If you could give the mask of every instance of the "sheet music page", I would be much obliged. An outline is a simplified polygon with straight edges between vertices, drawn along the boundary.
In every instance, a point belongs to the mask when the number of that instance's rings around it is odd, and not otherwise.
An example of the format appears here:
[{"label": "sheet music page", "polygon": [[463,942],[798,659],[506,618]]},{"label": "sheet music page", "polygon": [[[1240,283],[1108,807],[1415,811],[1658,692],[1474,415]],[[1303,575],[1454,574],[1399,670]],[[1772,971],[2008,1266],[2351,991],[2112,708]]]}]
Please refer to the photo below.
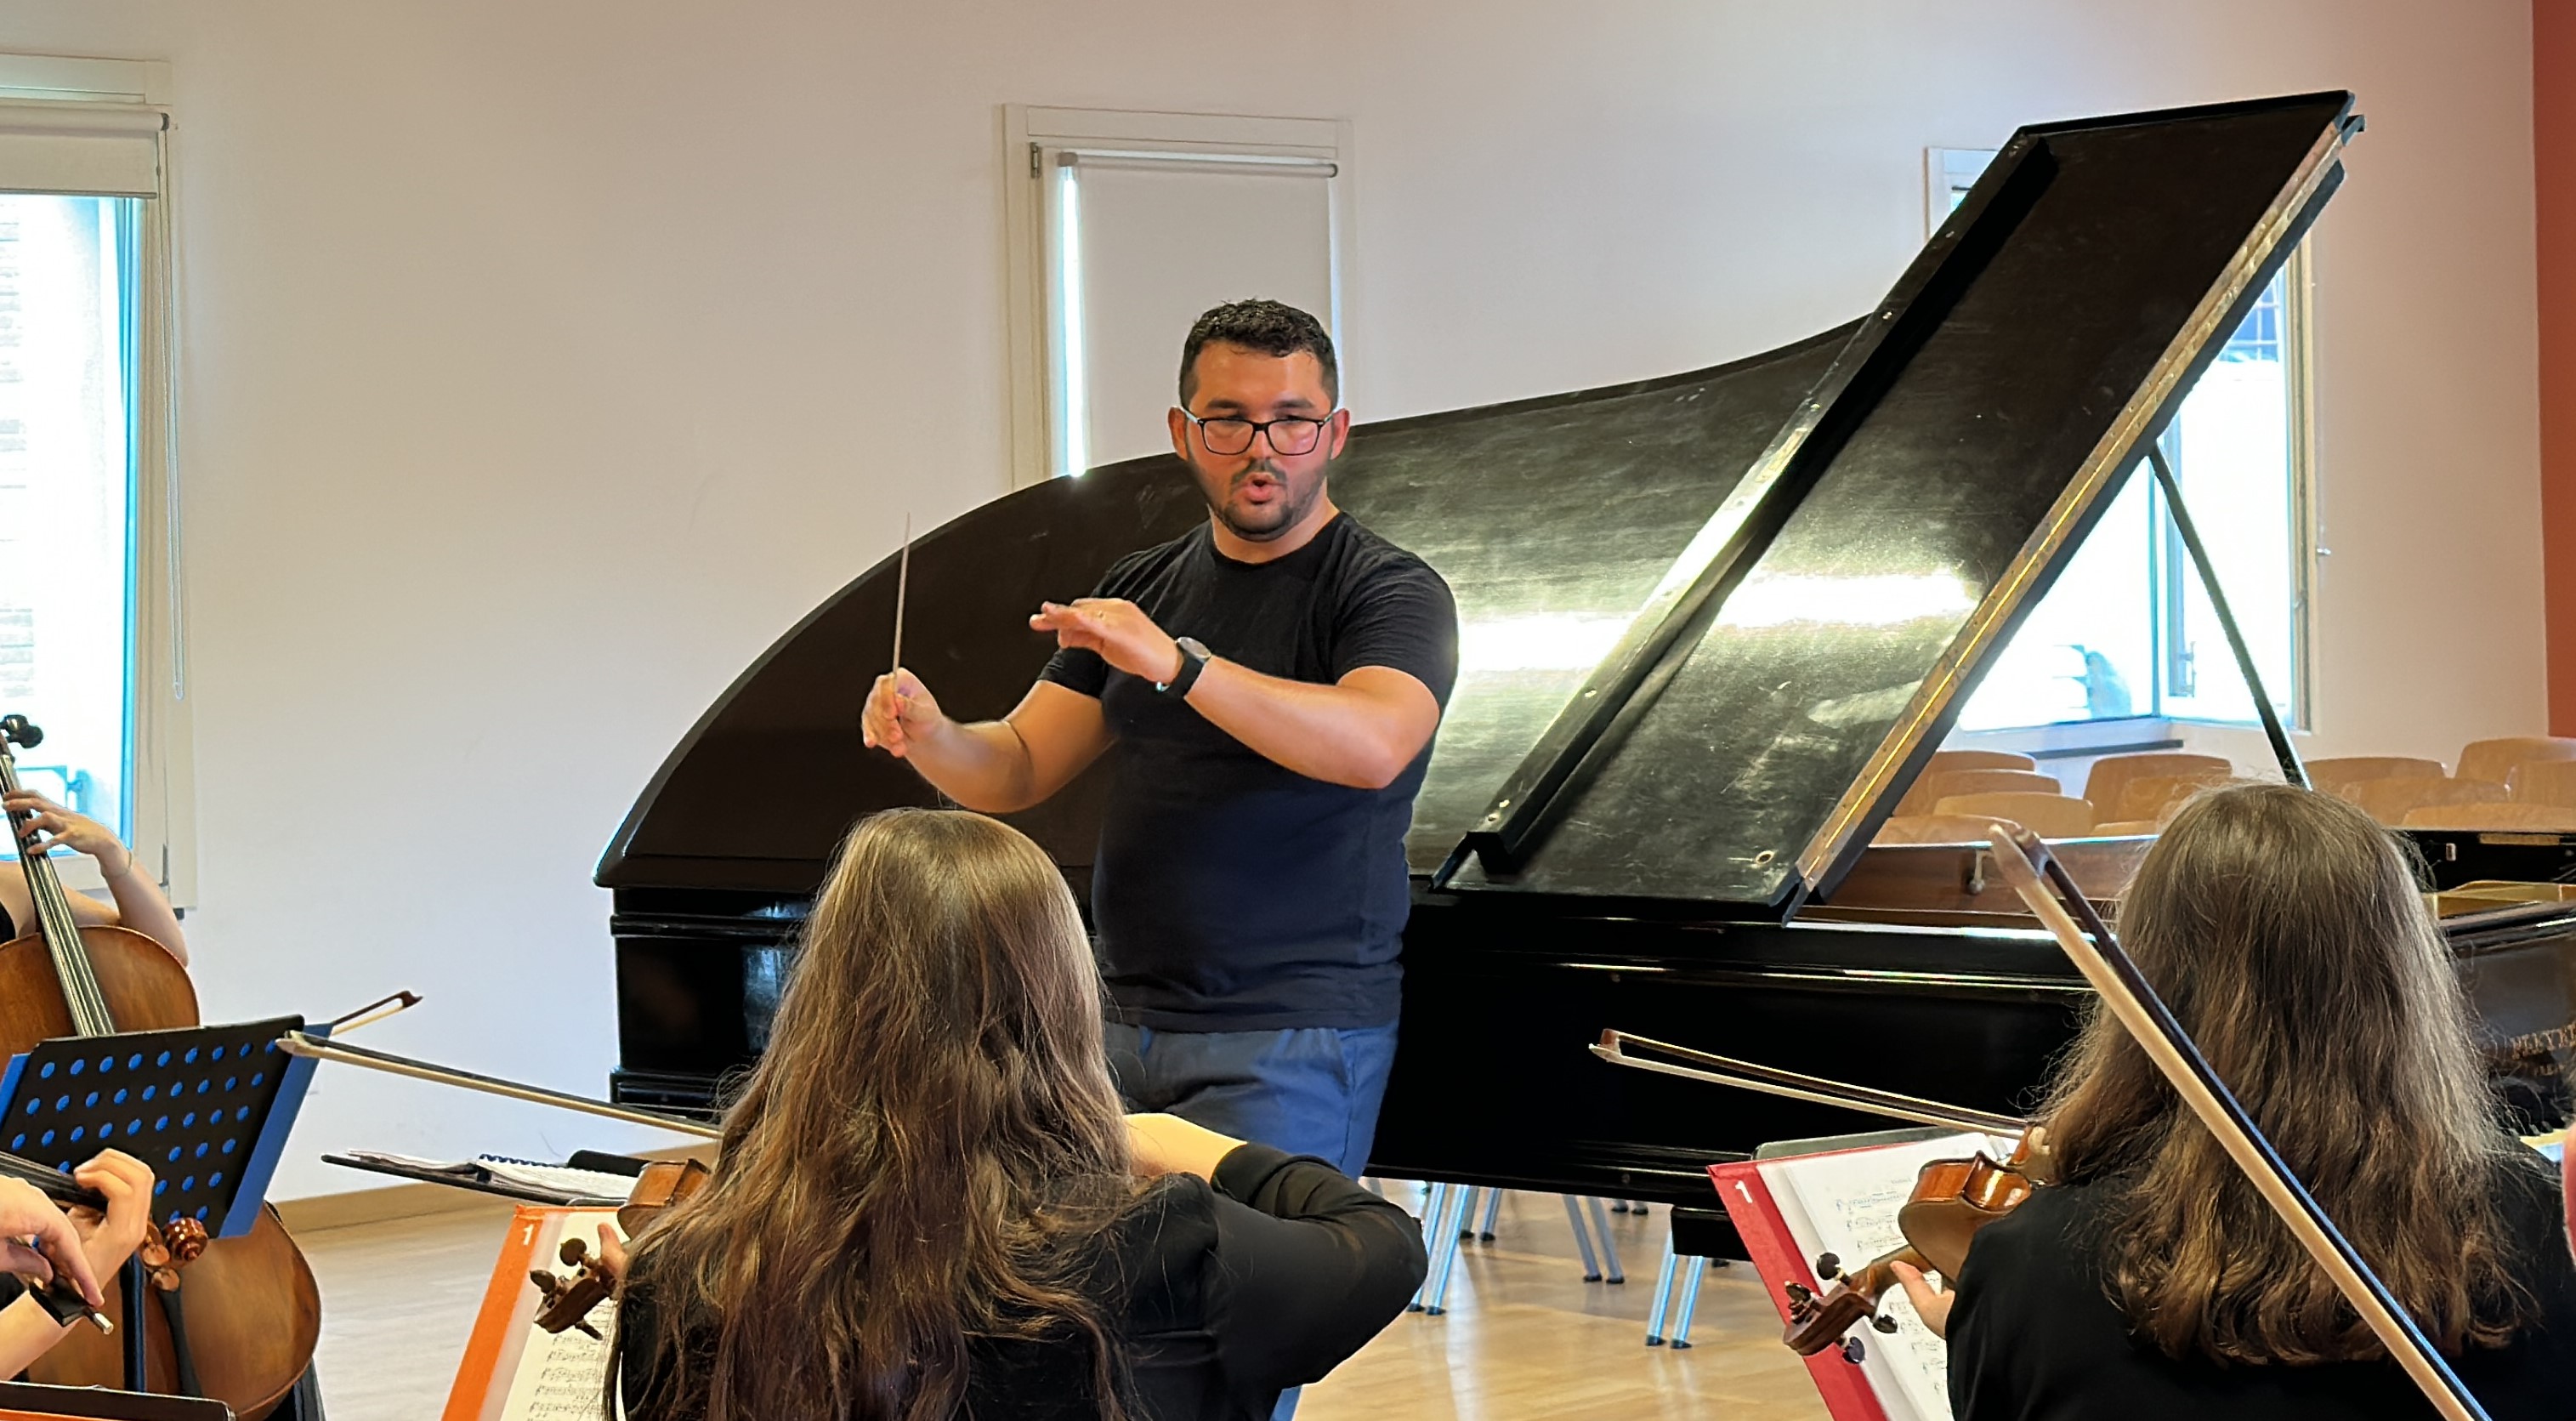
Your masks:
[{"label": "sheet music page", "polygon": [[[551,1335],[530,1324],[528,1341],[500,1414],[501,1421],[599,1421],[609,1354],[606,1343],[574,1329]],[[590,1314],[590,1322],[605,1337],[613,1334],[616,1304],[613,1299],[600,1303]]]},{"label": "sheet music page", "polygon": [[[1833,1252],[1848,1270],[1906,1245],[1897,1220],[1922,1165],[1934,1159],[1955,1158],[1981,1150],[2000,1157],[2010,1149],[1981,1134],[1963,1133],[1919,1142],[1768,1161],[1758,1166],[1798,1247],[1811,1264],[1820,1253]],[[1860,1365],[1892,1421],[1953,1421],[1947,1397],[1947,1344],[1928,1330],[1900,1290],[1883,1296],[1880,1311],[1898,1324],[1898,1332],[1883,1335],[1865,1322],[1849,1334],[1861,1340],[1864,1356]]]},{"label": "sheet music page", "polygon": [[[612,1297],[590,1311],[590,1326],[601,1332],[597,1339],[573,1327],[553,1334],[536,1325],[536,1284],[525,1284],[518,1299],[518,1324],[526,1333],[507,1393],[492,1421],[600,1421],[600,1401],[608,1384],[608,1344],[599,1339],[615,1335],[619,1304]],[[563,1210],[549,1217],[536,1249],[536,1261],[554,1265],[554,1249],[567,1237],[591,1243],[603,1222],[616,1229],[616,1213],[609,1210]]]}]

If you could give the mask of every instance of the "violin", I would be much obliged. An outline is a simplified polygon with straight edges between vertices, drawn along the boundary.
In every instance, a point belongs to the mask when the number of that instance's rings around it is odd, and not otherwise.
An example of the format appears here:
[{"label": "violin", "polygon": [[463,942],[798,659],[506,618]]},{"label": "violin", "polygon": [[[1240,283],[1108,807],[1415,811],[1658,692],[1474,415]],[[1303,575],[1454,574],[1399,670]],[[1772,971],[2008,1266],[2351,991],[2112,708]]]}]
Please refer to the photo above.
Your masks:
[{"label": "violin", "polygon": [[1897,1331],[1897,1322],[1879,1313],[1881,1298],[1902,1286],[1891,1265],[1901,1262],[1927,1273],[1956,1278],[1978,1230],[2007,1215],[2054,1175],[2043,1130],[2023,1120],[1738,1060],[1614,1030],[1605,1030],[1592,1052],[1612,1064],[1955,1129],[2018,1137],[2014,1150],[2002,1162],[1985,1153],[1927,1161],[1922,1167],[1897,1222],[1907,1244],[1848,1273],[1831,1252],[1816,1259],[1817,1278],[1834,1286],[1822,1294],[1795,1282],[1786,1286],[1784,1343],[1804,1357],[1835,1347],[1864,1318],[1882,1334]]},{"label": "violin", "polygon": [[[560,1246],[557,1257],[574,1272],[561,1276],[548,1269],[531,1270],[530,1279],[541,1295],[535,1325],[552,1334],[575,1328],[598,1340],[602,1336],[587,1320],[591,1311],[614,1294],[619,1278],[605,1260],[591,1256],[587,1242],[578,1237],[567,1237]],[[697,1193],[713,1176],[705,1164],[694,1159],[649,1162],[625,1204],[617,1210],[618,1227],[626,1239],[632,1241],[669,1209]]]},{"label": "violin", "polygon": [[[245,1421],[258,1421],[282,1403],[310,1366],[319,1331],[320,1298],[310,1269],[270,1207],[247,1236],[209,1240],[167,1218],[139,1251],[160,1306],[144,1308],[145,1374],[149,1389],[220,1399]],[[47,854],[22,850],[18,856],[36,909],[36,930],[0,946],[0,1056],[21,1054],[46,1040],[198,1025],[198,1004],[186,968],[160,943],[129,928],[79,925]],[[28,1369],[30,1379],[55,1385],[122,1387],[126,1371],[118,1347],[96,1333],[69,1336]],[[21,715],[0,716],[0,792],[21,789],[11,746],[34,748],[44,733]],[[125,1323],[120,1290],[108,1290],[106,1313]],[[23,846],[28,814],[11,812],[12,835]]]},{"label": "violin", "polygon": [[1902,1285],[1892,1266],[1900,1261],[1922,1272],[1956,1279],[1976,1233],[2027,1201],[2046,1178],[2048,1163],[2041,1130],[2034,1126],[2024,1133],[2008,1159],[1998,1162],[1982,1151],[1967,1158],[1932,1160],[1922,1166],[1908,1200],[1899,1210],[1899,1227],[1908,1245],[1872,1261],[1855,1273],[1842,1273],[1838,1259],[1828,1252],[1817,1260],[1817,1277],[1835,1286],[1822,1296],[1795,1282],[1786,1286],[1789,1320],[1783,1342],[1804,1357],[1837,1346],[1854,1325],[1867,1318],[1881,1334],[1897,1331],[1896,1321],[1878,1313],[1880,1299]]}]

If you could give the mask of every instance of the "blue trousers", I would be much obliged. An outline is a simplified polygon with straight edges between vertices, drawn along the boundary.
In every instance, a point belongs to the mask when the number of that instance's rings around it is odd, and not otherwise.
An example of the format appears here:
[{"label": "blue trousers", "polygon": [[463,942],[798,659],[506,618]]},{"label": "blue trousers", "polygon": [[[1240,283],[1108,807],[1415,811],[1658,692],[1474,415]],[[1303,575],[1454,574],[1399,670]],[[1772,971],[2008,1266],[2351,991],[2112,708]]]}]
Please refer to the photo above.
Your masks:
[{"label": "blue trousers", "polygon": [[1331,1162],[1354,1178],[1365,1170],[1395,1049],[1397,1026],[1206,1032],[1161,1030],[1108,1022],[1106,1042],[1113,1077],[1128,1110],[1171,1113],[1218,1132]]}]

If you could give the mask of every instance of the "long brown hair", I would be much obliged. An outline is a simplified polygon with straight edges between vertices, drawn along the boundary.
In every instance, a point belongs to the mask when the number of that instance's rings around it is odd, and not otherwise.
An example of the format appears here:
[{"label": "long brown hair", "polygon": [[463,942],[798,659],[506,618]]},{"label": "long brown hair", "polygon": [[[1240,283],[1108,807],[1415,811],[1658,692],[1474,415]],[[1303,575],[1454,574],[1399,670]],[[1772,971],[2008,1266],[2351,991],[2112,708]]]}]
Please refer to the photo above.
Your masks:
[{"label": "long brown hair", "polygon": [[947,1421],[965,1395],[970,1337],[1067,1338],[1087,1343],[1102,1416],[1121,1417],[1122,1370],[1113,1336],[1078,1288],[1084,1241],[1115,1221],[1137,1199],[1123,1117],[1103,1059],[1100,983],[1074,903],[1055,865],[1024,835],[987,817],[952,811],[896,810],[867,819],[850,834],[807,922],[799,961],[762,1060],[726,1117],[715,1180],[638,1240],[626,1286],[652,1303],[649,1336],[617,1332],[610,1362],[611,1395],[631,1354],[652,1381],[648,1397],[626,1397],[629,1415],[736,1421]]},{"label": "long brown hair", "polygon": [[[2149,852],[2121,908],[2120,938],[2280,1155],[2441,1350],[2500,1345],[2515,1331],[2528,1300],[2510,1276],[2495,1198],[2502,1170],[2523,1150],[2495,1120],[2452,965],[2394,837],[2350,803],[2285,785],[2242,784],[2207,792],[2182,810]],[[2170,1357],[2299,1364],[2384,1357],[2386,1352],[2108,1012],[2094,1012],[2043,1110],[2061,1176],[2108,1193],[2102,1236],[2108,1286],[2137,1331]]]}]

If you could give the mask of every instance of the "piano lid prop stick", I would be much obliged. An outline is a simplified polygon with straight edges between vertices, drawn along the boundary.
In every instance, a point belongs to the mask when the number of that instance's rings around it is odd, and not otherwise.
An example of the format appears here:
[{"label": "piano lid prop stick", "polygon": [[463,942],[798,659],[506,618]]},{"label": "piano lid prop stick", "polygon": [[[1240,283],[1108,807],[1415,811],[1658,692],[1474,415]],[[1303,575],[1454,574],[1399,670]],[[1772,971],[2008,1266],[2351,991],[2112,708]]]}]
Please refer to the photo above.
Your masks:
[{"label": "piano lid prop stick", "polygon": [[631,1109],[607,1102],[459,1070],[316,1037],[299,1031],[287,1033],[276,1040],[280,1049],[291,1055],[360,1066],[397,1075],[659,1128],[702,1139],[720,1140],[721,1130],[692,1120]]},{"label": "piano lid prop stick", "polygon": [[[2037,839],[1995,824],[1987,834],[1999,870],[2141,1048],[2434,1406],[2449,1421],[2488,1421],[2487,1414],[2274,1150],[2101,920],[2066,871]],[[2086,919],[2080,928],[2068,905]]]}]

